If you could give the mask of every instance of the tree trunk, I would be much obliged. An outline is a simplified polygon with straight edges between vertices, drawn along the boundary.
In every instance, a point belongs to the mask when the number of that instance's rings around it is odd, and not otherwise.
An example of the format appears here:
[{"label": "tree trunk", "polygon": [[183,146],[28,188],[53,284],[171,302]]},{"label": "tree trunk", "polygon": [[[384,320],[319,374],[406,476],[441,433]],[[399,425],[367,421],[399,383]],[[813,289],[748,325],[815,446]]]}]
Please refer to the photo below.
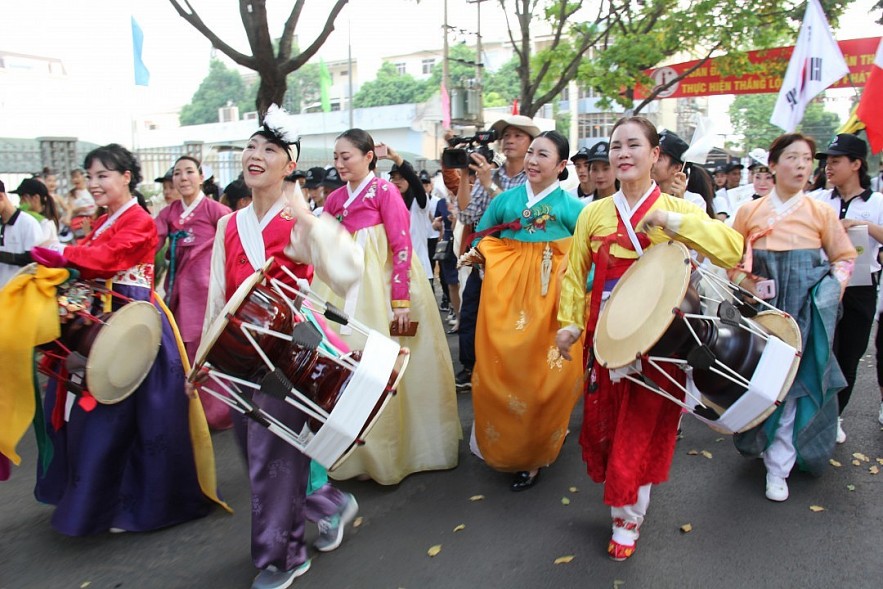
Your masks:
[{"label": "tree trunk", "polygon": [[285,75],[281,75],[279,71],[274,68],[273,69],[259,72],[260,78],[260,82],[256,99],[256,107],[261,120],[271,104],[281,105],[287,90],[287,81]]}]

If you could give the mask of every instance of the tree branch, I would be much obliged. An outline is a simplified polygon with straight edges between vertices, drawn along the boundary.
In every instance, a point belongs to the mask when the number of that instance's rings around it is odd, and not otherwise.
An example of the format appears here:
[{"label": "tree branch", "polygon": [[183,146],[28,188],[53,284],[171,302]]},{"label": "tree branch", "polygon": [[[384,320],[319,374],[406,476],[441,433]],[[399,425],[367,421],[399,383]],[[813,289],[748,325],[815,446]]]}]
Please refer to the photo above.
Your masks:
[{"label": "tree branch", "polygon": [[642,100],[634,110],[635,114],[639,113],[642,109],[655,99],[662,92],[668,89],[685,78],[704,65],[711,57],[712,53],[721,46],[722,42],[718,42],[715,46],[710,49],[697,63],[669,81],[654,88],[647,97]]},{"label": "tree branch", "polygon": [[211,42],[212,46],[216,48],[232,59],[235,62],[245,67],[252,69],[256,69],[256,61],[253,57],[244,55],[222,40],[203,22],[201,18],[191,5],[188,0],[183,0],[188,10],[185,10],[178,0],[169,0],[172,5],[178,14]]},{"label": "tree branch", "polygon": [[304,0],[297,0],[294,5],[288,19],[285,24],[280,42],[278,56],[278,60],[288,60],[291,56],[293,39],[295,30],[303,8]]},{"label": "tree branch", "polygon": [[296,70],[308,62],[323,44],[334,29],[334,22],[337,16],[349,0],[336,0],[327,18],[323,29],[311,45],[296,56],[281,63],[279,67],[283,74],[286,74]]}]

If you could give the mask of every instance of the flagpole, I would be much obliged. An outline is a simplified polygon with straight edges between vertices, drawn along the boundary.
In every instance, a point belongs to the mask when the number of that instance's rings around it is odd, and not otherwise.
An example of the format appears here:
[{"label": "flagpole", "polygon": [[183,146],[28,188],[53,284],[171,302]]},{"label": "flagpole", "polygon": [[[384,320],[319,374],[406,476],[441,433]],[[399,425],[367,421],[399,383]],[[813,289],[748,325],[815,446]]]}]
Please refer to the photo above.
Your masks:
[{"label": "flagpole", "polygon": [[349,105],[349,127],[350,129],[354,128],[354,113],[353,94],[352,57],[351,34],[351,22],[348,18],[348,83]]}]

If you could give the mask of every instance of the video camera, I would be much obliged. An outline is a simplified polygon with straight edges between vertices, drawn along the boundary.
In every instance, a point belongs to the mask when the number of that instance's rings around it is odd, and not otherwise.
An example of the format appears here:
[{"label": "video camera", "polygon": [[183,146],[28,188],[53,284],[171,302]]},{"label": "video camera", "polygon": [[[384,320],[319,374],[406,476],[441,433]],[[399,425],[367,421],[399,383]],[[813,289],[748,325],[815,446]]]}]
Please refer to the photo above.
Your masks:
[{"label": "video camera", "polygon": [[[442,166],[446,168],[461,169],[467,168],[473,161],[469,154],[477,153],[483,156],[489,163],[493,163],[494,152],[487,146],[496,140],[496,132],[491,130],[477,132],[474,136],[468,137],[455,136],[448,140],[449,147],[444,149],[442,155]],[[466,147],[457,147],[463,145]]]}]

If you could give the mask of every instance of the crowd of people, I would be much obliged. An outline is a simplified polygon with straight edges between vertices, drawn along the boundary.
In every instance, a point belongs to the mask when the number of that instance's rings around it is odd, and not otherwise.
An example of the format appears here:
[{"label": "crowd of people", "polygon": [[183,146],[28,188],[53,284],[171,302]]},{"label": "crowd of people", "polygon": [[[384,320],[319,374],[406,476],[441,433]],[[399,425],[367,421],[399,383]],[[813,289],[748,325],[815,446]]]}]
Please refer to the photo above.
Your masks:
[{"label": "crowd of people", "polygon": [[[651,487],[667,481],[682,413],[681,406],[648,391],[597,361],[593,348],[600,314],[618,281],[647,250],[673,240],[685,243],[699,262],[730,278],[735,298],[745,292],[792,316],[799,326],[804,359],[786,396],[762,423],[733,437],[740,453],[764,458],[767,499],[784,502],[794,466],[817,474],[846,436],[841,423],[878,313],[879,248],[883,240],[883,196],[871,186],[866,142],[841,133],[824,150],[797,132],[780,136],[766,150],[752,150],[744,186],[742,162],[733,161],[710,172],[689,159],[687,142],[638,115],[620,119],[608,139],[572,152],[567,138],[520,115],[505,116],[491,125],[500,141],[496,156],[472,151],[464,168],[443,168],[435,178],[359,128],[338,135],[329,167],[297,168],[300,145],[291,116],[274,106],[244,146],[241,176],[221,190],[207,189],[206,170],[198,159],[182,155],[161,178],[164,206],[152,215],[136,192],[142,177],[138,159],[116,143],[93,150],[71,175],[71,192],[60,197],[51,169],[19,183],[17,207],[0,182],[0,304],[56,309],[53,287],[71,278],[97,284],[84,313],[113,313],[132,300],[151,303],[159,317],[157,358],[133,393],[113,404],[95,403],[86,390],[70,384],[77,367],[53,354],[38,360],[49,378],[43,391],[36,498],[55,507],[51,525],[69,536],[154,530],[204,516],[217,506],[227,508],[217,492],[210,431],[233,428],[244,453],[252,496],[252,554],[256,589],[287,587],[311,566],[304,538],[307,520],[319,525],[318,551],[335,550],[359,509],[356,498],[328,481],[356,478],[394,486],[413,473],[456,468],[462,432],[456,393],[471,392],[474,414],[468,445],[492,469],[512,474],[511,491],[527,491],[554,464],[569,433],[570,415],[584,401],[580,443],[589,478],[604,485],[604,502],[611,508],[610,558],[623,561],[634,554],[649,505]],[[358,449],[331,472],[212,393],[184,381],[206,344],[203,339],[241,285],[259,271],[297,290],[303,283],[347,315],[409,348],[410,362],[397,390]],[[9,476],[9,461],[35,410],[32,378],[24,376],[15,385],[31,391],[0,389],[0,480]],[[299,432],[307,426],[307,414],[263,388],[250,395],[251,404]],[[674,400],[684,400],[685,370],[643,365],[640,370]],[[322,334],[342,350],[362,350],[367,337],[346,325],[321,324]],[[883,397],[883,337],[877,332],[878,380]],[[11,345],[3,330],[24,329],[22,317],[0,329],[0,345]],[[448,335],[457,335],[459,354],[456,375]],[[825,180],[814,189],[814,158],[819,159]],[[388,180],[376,173],[379,159],[392,162]],[[572,191],[562,188],[571,168],[579,181]],[[17,354],[34,347],[39,335],[18,343]]]}]

